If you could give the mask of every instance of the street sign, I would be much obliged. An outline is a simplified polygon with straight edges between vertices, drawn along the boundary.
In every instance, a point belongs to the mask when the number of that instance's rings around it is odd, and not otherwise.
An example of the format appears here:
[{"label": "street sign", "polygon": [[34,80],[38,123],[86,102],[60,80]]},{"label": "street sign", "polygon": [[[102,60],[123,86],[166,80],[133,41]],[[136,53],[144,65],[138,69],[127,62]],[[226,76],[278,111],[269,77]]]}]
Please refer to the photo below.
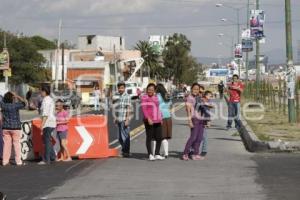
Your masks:
[{"label": "street sign", "polygon": [[242,39],[242,51],[245,52],[249,52],[253,51],[253,41],[250,39]]},{"label": "street sign", "polygon": [[12,75],[11,69],[10,68],[8,69],[3,71],[3,76],[6,77],[11,77]]}]

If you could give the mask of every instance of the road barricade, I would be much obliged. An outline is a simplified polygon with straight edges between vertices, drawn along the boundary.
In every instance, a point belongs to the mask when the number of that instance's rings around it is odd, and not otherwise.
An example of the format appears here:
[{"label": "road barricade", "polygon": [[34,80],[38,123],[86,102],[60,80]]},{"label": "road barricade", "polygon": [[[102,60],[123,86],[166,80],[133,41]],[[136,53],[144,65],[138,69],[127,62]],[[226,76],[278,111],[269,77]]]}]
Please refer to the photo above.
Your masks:
[{"label": "road barricade", "polygon": [[[32,141],[32,134],[31,125],[31,121],[22,121],[21,124],[21,141],[20,139],[21,147],[21,156],[22,160],[33,160],[34,158],[33,148]],[[0,127],[0,158],[2,159],[3,144],[2,127]],[[12,152],[11,159],[14,159],[14,152],[12,149]]]},{"label": "road barricade", "polygon": [[[80,159],[107,158],[110,157],[118,156],[118,149],[109,149],[109,140],[107,122],[107,117],[100,115],[87,115],[85,116],[77,116],[73,117],[69,120],[68,127],[67,145],[69,150],[72,157],[77,157]],[[42,156],[44,151],[41,131],[41,119],[37,119],[32,121],[33,139],[33,147],[36,158]],[[53,139],[53,143],[58,140]]]}]

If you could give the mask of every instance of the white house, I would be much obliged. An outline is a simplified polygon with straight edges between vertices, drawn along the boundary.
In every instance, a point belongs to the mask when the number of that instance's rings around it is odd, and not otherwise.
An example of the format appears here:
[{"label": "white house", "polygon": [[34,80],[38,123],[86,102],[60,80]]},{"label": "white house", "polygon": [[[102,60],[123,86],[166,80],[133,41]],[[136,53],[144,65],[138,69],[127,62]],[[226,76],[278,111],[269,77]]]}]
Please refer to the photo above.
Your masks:
[{"label": "white house", "polygon": [[120,51],[125,50],[125,39],[122,37],[107,36],[95,35],[82,35],[78,37],[78,49],[83,50],[94,50],[98,49],[104,51],[113,51],[114,49],[114,45],[116,51]]}]

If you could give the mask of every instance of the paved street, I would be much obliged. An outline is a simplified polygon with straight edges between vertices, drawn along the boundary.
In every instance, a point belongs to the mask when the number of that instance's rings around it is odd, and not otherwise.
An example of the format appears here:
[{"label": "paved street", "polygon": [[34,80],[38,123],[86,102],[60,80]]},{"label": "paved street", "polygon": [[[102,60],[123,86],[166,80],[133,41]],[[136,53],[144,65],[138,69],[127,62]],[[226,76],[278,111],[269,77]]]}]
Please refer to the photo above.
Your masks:
[{"label": "paved street", "polygon": [[[300,154],[252,154],[247,152],[238,136],[232,136],[235,131],[229,132],[224,130],[225,120],[217,120],[213,122],[213,127],[208,130],[209,138],[209,152],[206,160],[200,161],[183,161],[179,159],[189,133],[185,121],[178,121],[174,120],[174,137],[170,143],[171,156],[168,160],[151,162],[147,160],[145,144],[145,135],[143,134],[132,141],[132,149],[133,157],[127,159],[117,158],[101,160],[93,160],[75,161],[71,163],[59,163],[46,167],[37,166],[34,162],[27,166],[20,168],[13,167],[1,168],[0,173],[1,178],[0,189],[9,195],[10,199],[104,199],[177,199],[187,199],[236,200],[265,200],[299,199],[300,192],[297,187],[300,183]],[[176,116],[182,116],[186,113],[182,109],[176,112]]]},{"label": "paved street", "polygon": [[[108,113],[107,111],[108,121],[108,127],[110,135],[109,136],[109,141],[112,142],[118,138],[118,135],[116,130],[116,126],[113,122],[113,116],[111,110]],[[134,100],[133,103],[134,113],[137,113],[131,123],[131,129],[134,129],[141,125],[142,121],[141,112],[137,111],[137,107],[139,106],[139,101]],[[21,116],[22,121],[26,121],[29,120],[29,121],[34,118],[39,117],[38,112],[36,111],[21,110],[20,114]],[[97,112],[93,111],[93,107],[82,107],[80,114],[103,114],[103,112]],[[70,111],[74,114],[75,114],[74,111]]]}]

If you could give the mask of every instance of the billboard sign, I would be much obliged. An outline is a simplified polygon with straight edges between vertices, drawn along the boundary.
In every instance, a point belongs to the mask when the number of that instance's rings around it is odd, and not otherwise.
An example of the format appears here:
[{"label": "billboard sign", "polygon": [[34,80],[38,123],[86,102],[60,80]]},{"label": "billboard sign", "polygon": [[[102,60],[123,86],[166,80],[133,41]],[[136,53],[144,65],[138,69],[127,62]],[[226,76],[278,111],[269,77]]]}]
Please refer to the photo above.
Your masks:
[{"label": "billboard sign", "polygon": [[9,54],[7,50],[5,48],[0,54],[0,70],[8,70],[9,68]]},{"label": "billboard sign", "polygon": [[210,69],[209,71],[209,75],[210,77],[223,76],[227,76],[229,72],[229,70],[227,69]]},{"label": "billboard sign", "polygon": [[250,28],[251,38],[255,39],[259,39],[264,37],[264,30],[265,16],[265,12],[262,10],[251,10],[250,15]]},{"label": "billboard sign", "polygon": [[242,58],[242,44],[236,44],[235,47],[235,52],[234,50],[235,58]]},{"label": "billboard sign", "polygon": [[253,41],[250,39],[242,39],[242,51],[245,52],[249,52],[253,51]]}]

